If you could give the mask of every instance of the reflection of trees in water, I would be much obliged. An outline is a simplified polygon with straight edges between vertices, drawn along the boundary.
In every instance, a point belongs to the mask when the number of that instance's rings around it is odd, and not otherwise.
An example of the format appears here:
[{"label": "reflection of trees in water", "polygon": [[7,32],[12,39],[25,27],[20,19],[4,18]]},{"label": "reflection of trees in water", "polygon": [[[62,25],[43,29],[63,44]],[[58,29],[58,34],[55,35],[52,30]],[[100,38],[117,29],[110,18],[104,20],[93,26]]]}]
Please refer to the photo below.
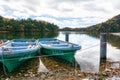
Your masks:
[{"label": "reflection of trees in water", "polygon": [[[115,36],[115,35],[110,34],[108,35],[107,36],[107,42],[111,44],[111,45],[116,47],[120,49],[120,43],[119,45],[120,41],[120,37],[119,36]],[[100,34],[96,34],[90,33],[88,35],[96,38],[100,38]]]},{"label": "reflection of trees in water", "polygon": [[60,31],[61,33],[66,34],[66,33],[69,34],[86,34],[86,32],[74,31]]},{"label": "reflection of trees in water", "polygon": [[58,36],[58,32],[55,33],[51,32],[19,32],[13,33],[7,32],[9,33],[5,32],[7,33],[0,33],[0,39],[22,39],[26,38],[31,39],[32,38],[36,39],[41,38],[50,38]]},{"label": "reflection of trees in water", "polygon": [[99,38],[100,38],[100,34],[98,33],[85,33],[92,37]]},{"label": "reflection of trees in water", "polygon": [[108,36],[108,41],[111,45],[116,47],[120,49],[120,43],[119,45],[120,41],[120,37],[118,36],[112,35],[112,34]]},{"label": "reflection of trees in water", "polygon": [[99,64],[97,64],[94,62],[92,62],[88,60],[84,60],[80,59],[82,60],[78,62],[80,66],[81,71],[84,72],[98,72],[99,70]]}]

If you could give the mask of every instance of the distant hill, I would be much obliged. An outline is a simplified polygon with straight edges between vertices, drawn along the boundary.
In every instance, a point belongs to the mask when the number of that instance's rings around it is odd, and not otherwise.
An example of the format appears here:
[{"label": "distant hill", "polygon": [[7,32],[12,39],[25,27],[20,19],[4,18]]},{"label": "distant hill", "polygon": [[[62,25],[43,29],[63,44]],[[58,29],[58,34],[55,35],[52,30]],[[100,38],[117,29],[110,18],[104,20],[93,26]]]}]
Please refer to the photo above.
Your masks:
[{"label": "distant hill", "polygon": [[74,28],[66,27],[58,30],[63,31],[80,31],[85,32],[86,30],[86,28]]},{"label": "distant hill", "polygon": [[96,32],[94,31],[99,32],[120,32],[120,14],[110,19],[105,22],[91,26],[86,28],[87,31],[92,32]]},{"label": "distant hill", "polygon": [[0,32],[43,32],[41,33],[48,32],[54,32],[58,31],[59,27],[56,25],[55,24],[40,20],[39,21],[37,20],[33,20],[29,18],[27,19],[23,19],[19,20],[15,19],[3,18],[5,17],[0,16]]},{"label": "distant hill", "polygon": [[67,27],[59,30],[64,31],[68,30],[71,31],[80,31],[91,32],[95,33],[96,31],[97,33],[104,32],[120,32],[120,15],[118,15],[110,19],[105,22],[94,25],[86,28],[71,28]]}]

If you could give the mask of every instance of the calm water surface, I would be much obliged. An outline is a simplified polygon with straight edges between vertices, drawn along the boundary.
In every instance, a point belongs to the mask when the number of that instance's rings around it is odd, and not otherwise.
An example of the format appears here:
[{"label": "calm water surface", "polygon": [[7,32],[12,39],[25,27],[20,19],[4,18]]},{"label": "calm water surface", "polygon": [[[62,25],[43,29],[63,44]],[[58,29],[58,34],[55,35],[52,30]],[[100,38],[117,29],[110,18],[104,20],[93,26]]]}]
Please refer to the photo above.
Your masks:
[{"label": "calm water surface", "polygon": [[[84,72],[99,72],[100,64],[100,40],[99,35],[92,34],[88,34],[77,32],[69,32],[69,42],[70,42],[80,45],[82,48],[76,52],[74,56],[76,61],[79,65],[79,69]],[[23,66],[22,68],[18,68],[18,72],[17,72],[17,68],[15,71],[12,71],[16,73],[23,72],[20,70],[23,70],[25,68],[27,70],[28,70],[28,66],[31,65],[32,65],[32,67],[29,68],[32,69],[33,69],[33,67],[39,71],[42,71],[39,69],[45,69],[46,71],[45,67],[46,68],[52,67],[49,69],[62,68],[67,68],[71,69],[73,68],[69,65],[68,65],[69,63],[64,62],[66,61],[62,61],[55,59],[53,59],[54,57],[52,59],[49,57],[43,57],[40,59],[35,59],[32,61],[28,61],[27,66],[23,63],[22,66]],[[108,36],[107,51],[107,60],[110,61],[115,62],[120,61],[120,37],[111,35]],[[0,35],[0,38],[3,39],[12,39],[29,38],[35,38],[35,39],[48,37],[53,38],[55,38],[65,41],[65,32],[60,32],[57,34],[44,34],[44,35],[36,33],[28,34],[30,35],[23,33],[25,34],[14,35],[6,34]],[[43,63],[45,66],[41,68],[40,67],[42,66],[39,63],[39,61]],[[115,68],[116,64],[112,64],[113,68],[114,66]],[[117,64],[117,68],[118,68],[119,64]],[[34,61],[35,64],[33,66],[33,63]],[[27,71],[23,71],[24,72],[26,72]]]},{"label": "calm water surface", "polygon": [[[75,43],[83,47],[82,48],[82,49],[77,51],[74,57],[75,57],[76,60],[80,67],[81,71],[86,72],[99,72],[100,60],[100,40],[99,35],[95,36],[92,35],[92,36],[88,34],[83,34],[76,32],[71,32],[69,35],[69,42]],[[120,41],[120,37],[109,35],[108,37],[107,50],[107,60],[114,62],[119,61],[120,61],[120,45],[119,47]],[[57,38],[58,39],[66,41],[65,40],[65,34],[64,32],[60,32],[60,33]],[[113,46],[113,44],[115,45],[117,46]],[[117,39],[115,38],[117,37]]]}]

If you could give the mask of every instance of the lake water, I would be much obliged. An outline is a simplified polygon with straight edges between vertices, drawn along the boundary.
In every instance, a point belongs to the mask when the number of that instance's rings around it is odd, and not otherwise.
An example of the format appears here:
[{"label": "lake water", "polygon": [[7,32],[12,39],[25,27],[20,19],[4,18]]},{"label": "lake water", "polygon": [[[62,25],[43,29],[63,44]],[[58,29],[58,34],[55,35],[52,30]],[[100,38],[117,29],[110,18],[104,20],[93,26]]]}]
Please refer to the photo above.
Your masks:
[{"label": "lake water", "polygon": [[[81,71],[86,72],[99,72],[100,64],[100,40],[99,35],[93,35],[85,34],[78,32],[70,32],[69,37],[69,42],[75,43],[81,46],[82,47],[80,51],[79,49],[75,54],[75,56],[74,56],[76,60],[80,67]],[[111,35],[108,35],[107,50],[107,61],[115,62],[120,61],[120,37],[115,36]],[[57,39],[64,40],[65,42],[65,32],[60,32],[58,36],[57,35]]]},{"label": "lake water", "polygon": [[[82,72],[99,72],[100,68],[100,37],[99,37],[100,35],[93,34],[89,34],[77,32],[69,32],[69,42],[77,44],[81,46],[82,48],[76,52],[74,56],[76,61],[79,65],[78,69],[79,68]],[[41,67],[40,69],[40,66],[39,61],[43,61],[42,62],[46,67],[48,69],[52,69],[59,68],[57,69],[63,68],[72,69],[71,65],[70,65],[64,61],[56,59],[55,60],[53,56],[52,58],[50,57],[41,57],[41,60],[37,59],[39,58],[33,60],[33,61],[28,61],[26,64],[28,65],[24,65],[24,62],[21,66],[23,67],[21,68],[21,67],[17,69],[14,71],[12,72],[18,73],[22,72],[26,72],[27,71],[21,71],[21,69],[23,70],[25,67],[25,70],[29,70],[28,66],[31,66],[32,64],[32,67],[30,67],[30,70],[35,68],[35,70],[42,69]],[[107,50],[107,61],[114,62],[119,62],[120,60],[120,37],[111,35],[108,35]],[[28,38],[35,38],[35,39],[48,37],[53,38],[55,38],[65,41],[65,32],[60,32],[57,34],[43,34],[45,35],[36,33],[32,34],[34,33],[28,34],[23,33],[21,34],[6,34],[0,35],[1,36],[0,38],[3,39],[18,39],[23,38],[21,39]],[[120,68],[120,65],[118,64],[112,64],[111,66],[116,68]],[[33,64],[34,61],[34,65]]]}]

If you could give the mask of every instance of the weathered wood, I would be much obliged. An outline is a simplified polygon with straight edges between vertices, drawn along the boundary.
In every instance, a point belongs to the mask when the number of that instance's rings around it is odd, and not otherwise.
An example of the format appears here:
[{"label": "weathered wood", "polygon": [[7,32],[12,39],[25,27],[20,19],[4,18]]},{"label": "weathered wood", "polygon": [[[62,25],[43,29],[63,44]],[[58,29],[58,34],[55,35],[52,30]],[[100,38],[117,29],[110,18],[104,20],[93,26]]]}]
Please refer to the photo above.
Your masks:
[{"label": "weathered wood", "polygon": [[100,64],[99,71],[101,72],[105,70],[106,66],[107,52],[107,34],[105,33],[101,33],[100,36]]},{"label": "weathered wood", "polygon": [[101,61],[106,60],[107,56],[106,52],[107,54],[107,44],[106,46],[107,42],[107,34],[105,33],[101,33],[100,36],[100,57]]},{"label": "weathered wood", "polygon": [[65,41],[68,42],[69,42],[69,33],[65,33]]}]

